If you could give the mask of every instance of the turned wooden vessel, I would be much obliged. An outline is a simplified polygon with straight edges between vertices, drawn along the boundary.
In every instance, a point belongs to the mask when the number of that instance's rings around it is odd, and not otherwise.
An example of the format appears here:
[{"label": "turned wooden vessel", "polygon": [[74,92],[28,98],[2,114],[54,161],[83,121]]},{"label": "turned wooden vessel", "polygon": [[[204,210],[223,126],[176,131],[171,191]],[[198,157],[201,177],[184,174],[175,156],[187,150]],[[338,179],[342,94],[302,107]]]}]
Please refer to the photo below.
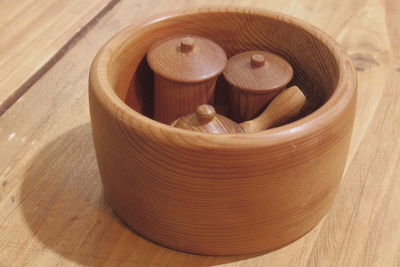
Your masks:
[{"label": "turned wooden vessel", "polygon": [[[114,37],[99,51],[91,67],[89,83],[89,94],[92,128],[97,159],[106,199],[117,215],[133,229],[142,235],[165,246],[188,252],[216,255],[235,255],[276,249],[292,242],[309,232],[329,210],[341,181],[352,132],[356,99],[356,76],[350,58],[333,39],[313,26],[289,16],[269,11],[246,8],[202,8],[193,10],[173,12],[153,17],[130,27]],[[285,58],[292,66],[295,74],[292,83],[301,88],[310,104],[305,117],[282,126],[251,134],[213,134],[184,130],[160,123],[140,113],[151,101],[142,93],[152,90],[152,83],[141,82],[147,77],[144,59],[151,45],[158,40],[169,36],[188,33],[203,36],[218,43],[230,57],[238,53],[254,50],[268,50]],[[239,28],[250,23],[252,27]]]},{"label": "turned wooden vessel", "polygon": [[184,129],[202,132],[222,134],[239,133],[253,133],[267,129],[276,124],[283,123],[297,115],[305,105],[306,99],[304,95],[297,86],[293,86],[283,91],[275,97],[264,111],[256,118],[252,120],[243,122],[239,124],[223,116],[216,113],[214,107],[205,104],[198,107],[195,112],[184,116],[178,119],[171,124],[171,126]]},{"label": "turned wooden vessel", "polygon": [[147,55],[147,61],[155,74],[154,79],[154,117],[157,121],[168,124],[175,120],[181,116],[195,111],[197,106],[203,104],[214,104],[215,96],[215,86],[217,77],[222,71],[226,64],[227,58],[223,49],[216,43],[206,38],[200,36],[184,34],[173,37],[163,38],[157,41],[151,46]]},{"label": "turned wooden vessel", "polygon": [[262,51],[248,51],[235,55],[229,59],[225,68],[223,74],[230,86],[229,99],[229,109],[231,118],[238,122],[249,120],[254,118],[264,110],[271,99],[284,89],[288,83],[293,79],[293,70],[290,64],[282,57],[273,53]]}]

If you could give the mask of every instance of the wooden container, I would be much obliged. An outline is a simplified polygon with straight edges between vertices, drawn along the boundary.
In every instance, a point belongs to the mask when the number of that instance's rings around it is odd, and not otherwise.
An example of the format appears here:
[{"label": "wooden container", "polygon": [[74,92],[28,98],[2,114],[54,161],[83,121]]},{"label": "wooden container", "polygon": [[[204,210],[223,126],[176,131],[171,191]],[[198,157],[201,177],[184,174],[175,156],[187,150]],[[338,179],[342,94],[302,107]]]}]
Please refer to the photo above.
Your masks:
[{"label": "wooden container", "polygon": [[[194,253],[218,255],[234,255],[276,249],[296,240],[312,229],[329,210],[339,186],[346,160],[353,126],[356,98],[356,76],[350,58],[333,39],[313,26],[289,16],[269,11],[246,8],[203,8],[186,11],[179,11],[153,17],[130,27],[114,37],[100,50],[91,67],[89,83],[90,110],[96,154],[106,198],[115,212],[133,229],[142,235],[165,246]],[[175,128],[158,122],[138,113],[142,106],[139,100],[132,108],[125,103],[129,90],[144,91],[151,87],[134,82],[141,78],[139,67],[151,45],[157,40],[173,35],[188,33],[200,35],[215,41],[224,48],[228,56],[251,50],[269,50],[285,57],[293,67],[295,75],[293,81],[303,91],[314,110],[304,118],[282,126],[252,134],[210,134]]]},{"label": "wooden container", "polygon": [[254,118],[264,110],[273,97],[283,90],[293,77],[293,70],[290,64],[283,58],[275,54],[264,51],[248,51],[236,55],[230,58],[223,72],[225,78],[230,85],[229,102],[230,117],[238,122],[249,120]]},{"label": "wooden container", "polygon": [[154,43],[149,50],[147,57],[148,62],[155,74],[154,79],[154,117],[157,121],[168,124],[180,117],[195,111],[197,106],[204,104],[208,104],[213,105],[215,97],[215,86],[217,77],[222,71],[226,64],[227,58],[223,49],[216,43],[210,40],[200,36],[184,34],[173,37],[163,38]]}]

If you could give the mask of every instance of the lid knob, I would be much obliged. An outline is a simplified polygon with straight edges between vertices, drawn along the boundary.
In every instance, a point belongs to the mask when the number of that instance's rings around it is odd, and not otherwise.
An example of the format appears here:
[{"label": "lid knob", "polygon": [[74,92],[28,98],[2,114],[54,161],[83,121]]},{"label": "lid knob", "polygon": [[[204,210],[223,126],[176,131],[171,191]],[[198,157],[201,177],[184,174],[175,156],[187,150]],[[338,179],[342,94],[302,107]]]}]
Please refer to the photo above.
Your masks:
[{"label": "lid knob", "polygon": [[254,67],[260,67],[264,65],[265,63],[265,57],[263,55],[259,54],[253,54],[251,57],[251,66]]},{"label": "lid knob", "polygon": [[206,124],[213,120],[216,115],[216,112],[213,106],[205,104],[201,105],[196,108],[196,115],[199,122],[203,124]]},{"label": "lid knob", "polygon": [[185,37],[181,39],[180,48],[181,52],[188,52],[192,51],[195,45],[195,40],[191,37]]}]

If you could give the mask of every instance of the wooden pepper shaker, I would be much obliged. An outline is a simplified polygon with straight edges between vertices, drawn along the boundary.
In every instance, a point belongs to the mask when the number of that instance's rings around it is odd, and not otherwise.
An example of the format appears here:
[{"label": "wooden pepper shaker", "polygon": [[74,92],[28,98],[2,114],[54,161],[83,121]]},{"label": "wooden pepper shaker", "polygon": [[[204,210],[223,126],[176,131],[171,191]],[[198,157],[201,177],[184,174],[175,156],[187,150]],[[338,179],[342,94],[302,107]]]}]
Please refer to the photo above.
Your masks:
[{"label": "wooden pepper shaker", "polygon": [[261,51],[248,51],[234,56],[229,59],[226,67],[222,73],[229,84],[230,88],[229,95],[229,103],[230,117],[235,121],[240,122],[252,119],[261,113],[272,99],[275,96],[281,92],[291,80],[293,76],[293,69],[287,61],[278,55],[269,52]]},{"label": "wooden pepper shaker", "polygon": [[185,114],[193,113],[200,104],[214,104],[215,94],[215,86],[217,77],[222,71],[226,64],[227,58],[223,49],[216,43],[204,37],[193,35],[183,35],[172,38],[161,40],[152,45],[147,55],[149,65],[155,73],[154,80],[154,119],[160,122],[168,124]]}]

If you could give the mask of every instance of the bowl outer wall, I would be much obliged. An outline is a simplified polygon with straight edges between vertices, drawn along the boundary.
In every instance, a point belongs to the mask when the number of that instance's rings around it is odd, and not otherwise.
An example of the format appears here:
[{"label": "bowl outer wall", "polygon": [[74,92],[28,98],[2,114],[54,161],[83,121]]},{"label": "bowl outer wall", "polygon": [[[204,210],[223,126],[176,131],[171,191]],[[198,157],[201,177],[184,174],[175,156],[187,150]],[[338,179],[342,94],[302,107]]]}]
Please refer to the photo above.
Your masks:
[{"label": "bowl outer wall", "polygon": [[[356,97],[356,77],[351,61],[334,40],[321,31],[297,19],[274,12],[244,8],[203,8],[186,11],[179,11],[153,17],[128,28],[114,37],[101,49],[93,63],[90,75],[90,106],[96,153],[106,195],[115,211],[133,228],[156,242],[178,249],[195,253],[221,255],[233,255],[273,249],[296,239],[312,229],[328,210],[340,182],[347,155],[354,117]],[[217,135],[192,132],[167,126],[152,120],[131,109],[115,93],[108,73],[115,49],[124,45],[127,38],[144,27],[151,27],[152,23],[163,21],[178,16],[185,16],[199,12],[222,12],[247,12],[290,22],[318,36],[333,53],[338,63],[339,78],[335,92],[323,106],[306,117],[283,126],[253,134],[233,135]],[[286,216],[285,211],[294,215]]]}]

